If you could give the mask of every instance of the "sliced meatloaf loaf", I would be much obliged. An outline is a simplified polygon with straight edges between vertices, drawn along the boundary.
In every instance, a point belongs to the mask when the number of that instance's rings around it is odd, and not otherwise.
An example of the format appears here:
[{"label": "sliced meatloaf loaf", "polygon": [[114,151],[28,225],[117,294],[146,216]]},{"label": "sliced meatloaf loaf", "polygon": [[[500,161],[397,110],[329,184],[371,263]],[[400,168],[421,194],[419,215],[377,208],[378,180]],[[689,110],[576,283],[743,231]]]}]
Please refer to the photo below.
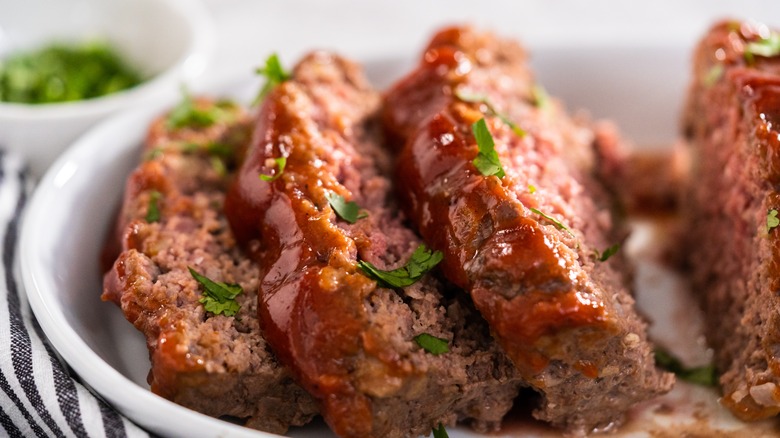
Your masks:
[{"label": "sliced meatloaf loaf", "polygon": [[[336,434],[343,437],[399,437],[429,434],[432,428],[467,421],[480,430],[496,429],[517,394],[519,383],[514,367],[491,339],[487,326],[467,301],[444,289],[427,271],[439,256],[426,251],[420,239],[403,224],[392,196],[388,174],[389,160],[382,146],[376,116],[381,101],[358,67],[338,56],[316,52],[304,58],[293,71],[291,79],[278,85],[263,102],[250,151],[226,200],[226,213],[235,232],[261,266],[259,311],[267,338],[280,360],[291,368],[298,382],[316,398],[325,419]],[[380,280],[383,271],[395,270],[388,280]]]},{"label": "sliced meatloaf loaf", "polygon": [[[250,427],[283,434],[289,426],[307,423],[317,411],[310,396],[296,384],[271,352],[261,332],[256,314],[257,302],[258,268],[238,248],[222,211],[225,190],[236,160],[248,138],[249,130],[246,113],[234,104],[187,98],[169,114],[156,120],[149,131],[142,161],[129,177],[115,234],[112,238],[121,251],[105,277],[103,298],[119,305],[127,318],[146,338],[151,360],[151,369],[148,378],[152,391],[179,404],[209,415],[235,417]],[[189,269],[213,281],[240,285],[242,291],[234,299],[240,307],[235,314],[207,304],[204,290]]]},{"label": "sliced meatloaf loaf", "polygon": [[780,243],[777,217],[780,206],[780,34],[762,25],[736,22],[722,22],[713,27],[704,37],[694,54],[693,79],[684,116],[684,126],[692,162],[690,184],[681,204],[686,215],[686,237],[680,250],[687,260],[693,287],[705,312],[708,341],[715,351],[715,360],[724,396],[721,401],[742,419],[751,420],[774,416],[780,412]]},{"label": "sliced meatloaf loaf", "polygon": [[489,323],[492,332],[527,381],[543,398],[534,416],[577,434],[616,425],[632,405],[670,390],[674,376],[656,369],[646,334],[646,324],[635,312],[621,252],[609,258],[605,251],[621,241],[620,225],[610,211],[612,200],[596,176],[600,172],[593,129],[568,117],[556,101],[541,99],[527,66],[525,53],[516,43],[466,28],[448,28],[437,34],[425,51],[419,67],[388,92],[383,120],[398,152],[396,179],[402,207],[430,247],[443,252],[442,272],[451,282],[468,291],[476,306]]}]

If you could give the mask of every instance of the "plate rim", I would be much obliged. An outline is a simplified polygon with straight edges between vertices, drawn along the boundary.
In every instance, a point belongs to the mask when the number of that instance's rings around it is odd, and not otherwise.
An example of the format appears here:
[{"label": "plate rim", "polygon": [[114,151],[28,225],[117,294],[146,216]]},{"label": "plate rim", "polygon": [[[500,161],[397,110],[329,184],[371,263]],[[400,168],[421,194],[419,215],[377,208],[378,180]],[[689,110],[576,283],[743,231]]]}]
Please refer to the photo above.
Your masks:
[{"label": "plate rim", "polygon": [[[55,162],[37,185],[25,209],[18,246],[19,262],[23,287],[33,313],[50,343],[67,364],[71,366],[89,389],[99,397],[103,397],[115,408],[133,422],[147,430],[167,436],[203,436],[204,432],[210,436],[245,438],[268,438],[281,436],[233,424],[186,408],[155,394],[135,383],[101,358],[76,331],[69,323],[61,306],[56,303],[56,291],[48,288],[49,283],[54,284],[52,273],[45,269],[47,256],[53,256],[54,245],[36,236],[41,228],[50,226],[52,204],[72,180],[58,181],[58,176],[70,170],[87,152],[92,151],[100,141],[113,137],[119,129],[136,126],[140,134],[144,133],[150,119],[174,103],[175,99],[167,99],[153,106],[126,111],[112,117],[90,129],[70,146]],[[125,148],[117,147],[112,153],[117,154]],[[171,424],[171,415],[176,415],[176,424]]]}]

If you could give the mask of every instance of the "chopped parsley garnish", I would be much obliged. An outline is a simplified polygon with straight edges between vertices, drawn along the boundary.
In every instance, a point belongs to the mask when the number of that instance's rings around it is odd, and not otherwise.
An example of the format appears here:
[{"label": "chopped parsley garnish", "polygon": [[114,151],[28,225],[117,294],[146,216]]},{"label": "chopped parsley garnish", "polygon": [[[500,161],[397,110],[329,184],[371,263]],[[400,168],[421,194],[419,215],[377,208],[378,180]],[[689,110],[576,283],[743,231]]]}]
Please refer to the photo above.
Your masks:
[{"label": "chopped parsley garnish", "polygon": [[541,216],[552,223],[555,227],[568,233],[573,236],[573,233],[561,222],[557,219],[551,216],[546,214],[539,210],[535,208],[529,207],[529,210]]},{"label": "chopped parsley garnish", "polygon": [[167,118],[167,124],[170,129],[178,129],[186,127],[193,128],[203,128],[208,127],[218,122],[230,119],[232,114],[229,111],[230,107],[225,104],[217,105],[211,105],[201,109],[196,103],[187,89],[182,87],[182,100],[172,109]]},{"label": "chopped parsley garnish", "polygon": [[210,155],[224,158],[228,158],[232,156],[234,148],[227,144],[219,142],[209,142],[205,148],[206,152]]},{"label": "chopped parsley garnish", "polygon": [[617,253],[621,247],[620,243],[617,243],[607,248],[602,252],[595,250],[595,255],[598,261],[604,262]]},{"label": "chopped parsley garnish", "polygon": [[751,42],[746,45],[744,55],[747,61],[752,64],[754,60],[754,56],[768,57],[772,57],[780,55],[780,33],[776,32],[772,32],[767,38],[763,38],[757,41]]},{"label": "chopped parsley garnish", "polygon": [[221,177],[225,176],[227,173],[227,167],[223,159],[217,156],[210,156],[210,163],[213,170]]},{"label": "chopped parsley garnish", "polygon": [[413,338],[416,343],[427,352],[434,355],[437,355],[449,352],[448,341],[444,339],[436,337],[427,333],[423,333],[418,335]]},{"label": "chopped parsley garnish", "polygon": [[433,438],[449,438],[447,431],[441,423],[439,423],[438,428],[436,428],[432,429]]},{"label": "chopped parsley garnish", "polygon": [[711,87],[717,83],[724,74],[725,68],[722,63],[718,63],[711,67],[702,80],[703,85],[706,87]]},{"label": "chopped parsley garnish", "polygon": [[163,156],[164,154],[164,149],[160,147],[155,147],[146,152],[147,153],[143,156],[145,161],[149,161],[154,160]]},{"label": "chopped parsley garnish", "polygon": [[495,175],[499,178],[503,178],[505,174],[498,155],[495,149],[495,144],[492,136],[488,128],[484,118],[483,118],[472,124],[472,130],[478,146],[478,155],[472,162],[479,171],[485,176]]},{"label": "chopped parsley garnish", "polygon": [[455,96],[459,99],[465,102],[484,104],[487,109],[487,114],[496,116],[504,123],[511,128],[515,134],[522,138],[527,133],[515,123],[510,120],[506,115],[497,111],[489,99],[487,95],[466,92],[459,89],[455,90]]},{"label": "chopped parsley garnish", "polygon": [[265,60],[265,67],[256,69],[256,73],[265,77],[266,81],[260,92],[256,98],[254,104],[261,102],[273,88],[291,78],[291,74],[283,68],[277,54],[274,53]]},{"label": "chopped parsley garnish", "polygon": [[202,145],[198,143],[190,142],[188,142],[181,145],[181,151],[186,154],[193,154],[202,149]]},{"label": "chopped parsley garnish", "polygon": [[133,87],[142,82],[143,78],[136,69],[127,63],[116,48],[104,41],[87,41],[79,43],[57,43],[26,51],[12,53],[0,60],[0,101],[31,104],[45,104],[89,99],[113,93]]},{"label": "chopped parsley garnish", "polygon": [[210,142],[206,144],[188,142],[190,143],[184,143],[181,147],[182,153],[191,154],[201,151],[205,151],[209,155],[224,158],[228,158],[232,157],[233,151],[233,147],[227,144],[219,142]]},{"label": "chopped parsley garnish", "polygon": [[330,205],[338,216],[349,223],[353,224],[358,220],[367,217],[367,213],[365,211],[361,211],[360,207],[355,202],[351,201],[347,202],[343,196],[331,191],[326,191],[326,197]]},{"label": "chopped parsley garnish", "polygon": [[359,268],[367,275],[382,284],[383,286],[393,288],[400,288],[408,286],[415,283],[438,264],[443,258],[443,254],[439,251],[430,252],[425,244],[420,244],[413,253],[410,259],[405,266],[389,271],[380,270],[370,263],[363,261],[358,261]]},{"label": "chopped parsley garnish", "polygon": [[780,226],[780,218],[778,218],[778,210],[772,208],[767,214],[766,223],[766,228],[768,234],[773,228]]},{"label": "chopped parsley garnish", "polygon": [[545,89],[539,84],[534,84],[531,90],[533,101],[534,106],[541,109],[547,108],[549,104],[549,96]]},{"label": "chopped parsley garnish", "polygon": [[260,174],[259,176],[262,181],[272,182],[279,178],[282,174],[286,165],[286,157],[282,156],[274,159],[274,161],[278,170],[272,175]]},{"label": "chopped parsley garnish", "polygon": [[235,301],[235,297],[243,292],[242,287],[237,284],[231,284],[220,282],[216,282],[200,274],[190,267],[187,268],[192,276],[203,288],[203,295],[199,301],[203,305],[205,310],[216,315],[223,314],[226,316],[233,316],[240,310],[240,304]]},{"label": "chopped parsley garnish", "polygon": [[675,374],[680,379],[697,385],[713,387],[718,385],[718,376],[714,365],[709,365],[690,368],[684,366],[680,360],[667,351],[657,346],[654,353],[657,366]]},{"label": "chopped parsley garnish", "polygon": [[149,193],[149,201],[145,218],[147,223],[159,222],[161,215],[159,207],[159,202],[162,196],[159,191],[154,190]]}]

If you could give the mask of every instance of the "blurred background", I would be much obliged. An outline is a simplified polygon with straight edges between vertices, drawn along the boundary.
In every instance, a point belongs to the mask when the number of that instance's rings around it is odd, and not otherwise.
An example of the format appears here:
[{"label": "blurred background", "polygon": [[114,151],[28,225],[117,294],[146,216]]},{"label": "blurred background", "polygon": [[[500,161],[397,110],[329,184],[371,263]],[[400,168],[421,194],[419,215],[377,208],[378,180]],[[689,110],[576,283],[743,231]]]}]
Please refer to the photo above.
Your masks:
[{"label": "blurred background", "polygon": [[138,88],[91,102],[31,108],[0,103],[0,147],[23,150],[38,176],[77,136],[109,114],[178,97],[182,83],[197,92],[224,89],[227,84],[241,83],[257,86],[261,80],[253,72],[272,53],[277,52],[285,66],[292,66],[305,52],[316,49],[333,50],[363,63],[376,86],[386,87],[411,67],[434,30],[446,24],[467,23],[518,39],[529,50],[538,81],[553,95],[562,98],[571,110],[585,108],[592,116],[612,118],[640,148],[666,148],[676,137],[679,110],[688,79],[690,53],[697,40],[713,22],[727,18],[756,20],[780,29],[780,0],[663,0],[649,1],[603,0],[495,0],[480,2],[469,0],[389,0],[375,1],[347,0],[31,0],[0,0],[0,59],[15,50],[43,43],[48,38],[72,39],[81,36],[107,36],[149,79]]},{"label": "blurred background", "polygon": [[413,0],[373,1],[348,0],[275,2],[246,0],[204,0],[217,25],[218,48],[205,76],[216,81],[245,76],[272,51],[277,51],[287,64],[313,48],[332,49],[365,62],[374,81],[383,87],[400,75],[417,57],[432,32],[439,26],[455,23],[469,23],[517,38],[529,49],[538,79],[551,94],[562,98],[570,109],[587,108],[594,116],[613,118],[639,146],[653,148],[664,147],[676,137],[679,106],[688,80],[688,60],[694,44],[712,23],[723,18],[753,19],[780,28],[780,0],[660,0],[652,1],[598,0],[495,0],[482,2],[458,0],[417,1]]}]

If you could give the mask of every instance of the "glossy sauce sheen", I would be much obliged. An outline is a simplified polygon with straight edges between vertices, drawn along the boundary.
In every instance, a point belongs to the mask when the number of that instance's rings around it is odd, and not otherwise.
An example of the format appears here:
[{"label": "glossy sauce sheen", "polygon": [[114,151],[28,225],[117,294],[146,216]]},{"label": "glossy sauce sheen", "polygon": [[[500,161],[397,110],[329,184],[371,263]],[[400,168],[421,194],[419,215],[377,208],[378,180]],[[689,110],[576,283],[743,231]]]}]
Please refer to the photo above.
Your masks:
[{"label": "glossy sauce sheen", "polygon": [[[775,416],[780,412],[780,390],[778,386],[780,363],[777,353],[780,342],[780,320],[774,310],[777,306],[777,291],[780,286],[780,237],[775,231],[767,231],[767,215],[770,210],[780,208],[780,64],[777,57],[749,55],[748,46],[759,41],[770,32],[757,23],[722,22],[713,26],[700,43],[694,59],[694,83],[689,100],[688,118],[689,138],[696,165],[693,169],[694,189],[689,189],[688,226],[693,236],[685,246],[690,246],[695,238],[702,248],[688,253],[693,290],[701,301],[706,317],[708,341],[715,351],[715,363],[721,373],[720,383],[723,394],[719,401],[741,420],[752,421]],[[731,231],[722,235],[711,235],[715,226]],[[733,264],[718,264],[726,252]],[[734,326],[733,330],[722,331],[723,325]]]},{"label": "glossy sauce sheen", "polygon": [[[328,142],[349,141],[351,127],[348,122],[340,133],[343,139],[318,134],[318,110],[295,79],[278,86],[267,98],[262,107],[252,148],[226,201],[226,213],[239,242],[247,243],[262,236],[262,249],[252,255],[266,271],[261,286],[259,311],[265,335],[282,363],[290,367],[306,390],[320,401],[322,414],[335,433],[341,436],[372,436],[372,401],[356,387],[376,376],[386,379],[408,376],[415,371],[389,347],[382,334],[368,323],[363,305],[364,299],[377,288],[376,283],[358,271],[356,263],[359,242],[352,239],[333,222],[337,220],[326,198],[327,189],[350,196],[340,184],[328,161],[351,158],[326,156],[326,151],[340,149],[323,147]],[[259,179],[260,174],[270,175],[278,171],[269,159],[287,156],[286,168],[277,180],[269,182]],[[358,363],[367,357],[374,367],[363,375]]]},{"label": "glossy sauce sheen", "polygon": [[[476,104],[463,102],[454,96],[456,87],[467,80],[473,60],[470,55],[459,50],[461,34],[458,29],[448,29],[437,35],[425,54],[419,68],[389,92],[384,121],[401,150],[397,162],[397,179],[402,205],[427,243],[445,254],[442,269],[447,278],[470,293],[477,307],[490,324],[494,334],[521,371],[530,377],[542,370],[557,352],[557,345],[544,339],[576,328],[608,326],[609,316],[601,301],[578,291],[582,286],[577,278],[571,278],[569,267],[559,252],[561,243],[552,241],[526,207],[510,191],[508,177],[483,176],[472,163],[479,150],[470,128],[483,115]],[[597,375],[592,364],[574,366],[591,378]],[[501,122],[495,117],[485,117],[491,132],[500,128]]]}]

